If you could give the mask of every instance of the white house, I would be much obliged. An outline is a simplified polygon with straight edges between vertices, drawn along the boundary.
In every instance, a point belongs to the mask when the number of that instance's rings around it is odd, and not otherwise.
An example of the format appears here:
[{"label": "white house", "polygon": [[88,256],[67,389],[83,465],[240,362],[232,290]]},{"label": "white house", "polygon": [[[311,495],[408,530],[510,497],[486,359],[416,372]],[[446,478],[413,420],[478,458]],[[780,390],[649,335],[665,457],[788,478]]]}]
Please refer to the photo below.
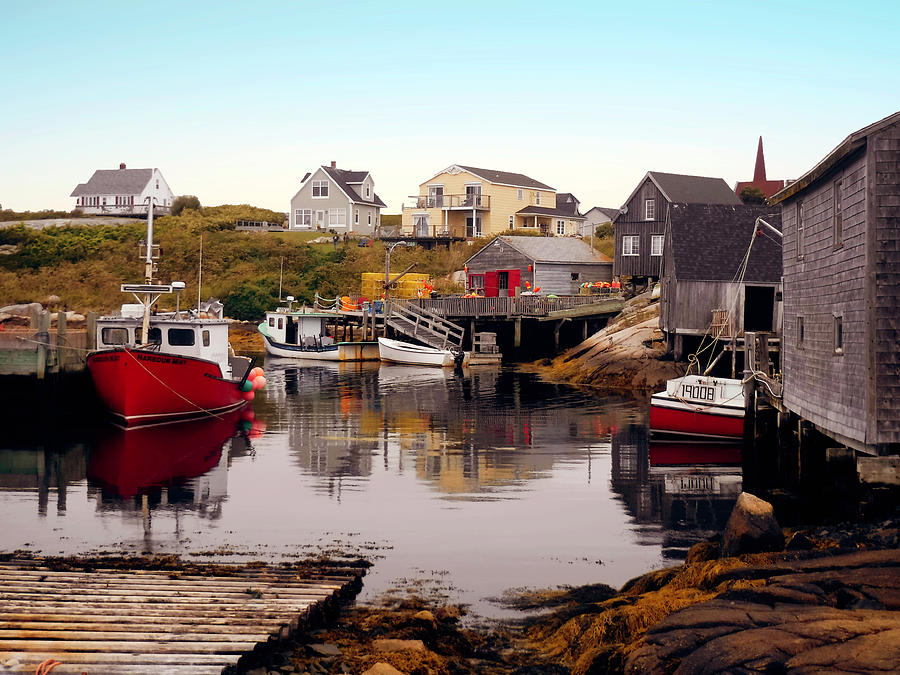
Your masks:
[{"label": "white house", "polygon": [[88,182],[79,184],[70,196],[76,198],[75,207],[88,214],[127,215],[146,214],[150,198],[154,199],[154,210],[165,214],[171,206],[174,196],[159,169],[127,169],[123,162],[117,170],[96,170]]},{"label": "white house", "polygon": [[338,169],[334,161],[330,166],[322,166],[313,172],[306,174],[302,180],[300,188],[291,200],[289,223],[290,229],[333,231],[337,233],[349,233],[372,234],[380,224],[380,210],[386,206],[374,191],[374,181],[369,172]]},{"label": "white house", "polygon": [[594,206],[584,214],[585,218],[582,230],[580,233],[582,237],[589,236],[600,224],[611,223],[618,213],[618,208],[607,208]]}]

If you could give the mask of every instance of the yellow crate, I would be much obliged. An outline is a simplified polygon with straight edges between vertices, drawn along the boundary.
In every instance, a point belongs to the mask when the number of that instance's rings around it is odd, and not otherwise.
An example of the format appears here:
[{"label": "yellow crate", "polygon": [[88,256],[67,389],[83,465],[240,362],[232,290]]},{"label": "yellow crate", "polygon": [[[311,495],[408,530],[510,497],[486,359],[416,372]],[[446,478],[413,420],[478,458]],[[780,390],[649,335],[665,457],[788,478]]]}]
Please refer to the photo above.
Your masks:
[{"label": "yellow crate", "polygon": [[[429,281],[429,275],[418,273],[408,273],[396,283],[396,287],[391,292],[391,297],[398,298],[415,298],[425,282]],[[361,296],[370,299],[377,299],[381,297],[383,290],[384,274],[383,273],[361,273]]]}]

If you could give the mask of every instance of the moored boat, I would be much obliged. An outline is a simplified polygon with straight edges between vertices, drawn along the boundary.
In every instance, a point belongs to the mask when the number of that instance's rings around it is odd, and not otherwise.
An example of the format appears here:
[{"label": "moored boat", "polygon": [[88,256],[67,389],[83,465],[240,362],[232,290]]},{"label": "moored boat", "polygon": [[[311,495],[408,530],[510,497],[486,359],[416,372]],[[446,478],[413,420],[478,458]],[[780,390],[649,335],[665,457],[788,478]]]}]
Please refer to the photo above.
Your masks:
[{"label": "moored boat", "polygon": [[465,365],[466,352],[455,352],[448,349],[441,349],[380,337],[378,341],[379,354],[382,361],[414,365],[442,367],[454,367],[459,360],[459,365]]},{"label": "moored boat", "polygon": [[693,375],[668,380],[665,390],[652,395],[650,409],[650,432],[655,436],[665,435],[703,438],[713,440],[738,442],[743,438],[744,402],[743,384],[741,380]]},{"label": "moored boat", "polygon": [[292,309],[293,297],[287,296],[287,305],[266,313],[264,321],[257,328],[262,335],[267,354],[275,356],[300,360],[327,361],[348,361],[379,360],[378,346],[376,342],[337,342],[327,333],[327,321],[335,318],[334,314],[322,312],[309,312],[304,309]]},{"label": "moored boat", "polygon": [[88,354],[86,361],[97,394],[111,414],[127,426],[198,417],[219,415],[242,405],[254,395],[248,379],[251,366],[250,359],[233,355],[228,339],[228,326],[221,303],[211,302],[204,308],[151,314],[151,309],[162,295],[174,292],[179,295],[185,284],[178,282],[169,285],[153,284],[152,272],[156,263],[152,241],[152,204],[148,213],[145,284],[122,284],[121,291],[133,293],[139,304],[124,304],[119,315],[99,317],[96,326],[96,350]]}]

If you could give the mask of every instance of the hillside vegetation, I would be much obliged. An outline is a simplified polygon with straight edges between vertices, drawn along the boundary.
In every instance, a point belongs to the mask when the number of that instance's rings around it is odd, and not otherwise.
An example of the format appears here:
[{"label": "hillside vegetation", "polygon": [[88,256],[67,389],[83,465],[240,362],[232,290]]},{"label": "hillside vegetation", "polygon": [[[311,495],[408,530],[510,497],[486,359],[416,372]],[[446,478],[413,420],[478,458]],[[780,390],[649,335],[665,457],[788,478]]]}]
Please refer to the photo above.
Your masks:
[{"label": "hillside vegetation", "polygon": [[[240,232],[233,229],[236,219],[280,221],[284,215],[250,206],[225,205],[185,210],[178,216],[163,216],[154,220],[154,242],[163,249],[156,278],[163,282],[178,280],[186,282],[185,298],[188,304],[196,301],[201,238],[202,242],[202,299],[214,296],[224,301],[229,317],[253,320],[278,303],[280,269],[283,261],[283,295],[292,294],[300,301],[311,302],[316,292],[325,297],[359,293],[362,272],[379,272],[384,270],[385,248],[378,240],[369,247],[358,247],[356,242],[311,244],[318,234],[293,232],[273,233]],[[138,243],[145,238],[146,226],[143,222],[117,225],[69,226],[32,230],[21,224],[0,230],[0,306],[33,301],[43,302],[51,295],[60,296],[60,304],[77,311],[110,311],[130,299],[119,292],[120,283],[143,281],[143,265],[138,256]],[[391,270],[397,272],[416,262],[415,272],[432,274],[436,281],[436,291],[451,292],[449,276],[487,241],[455,245],[451,248],[432,251],[398,246],[391,255]]]}]

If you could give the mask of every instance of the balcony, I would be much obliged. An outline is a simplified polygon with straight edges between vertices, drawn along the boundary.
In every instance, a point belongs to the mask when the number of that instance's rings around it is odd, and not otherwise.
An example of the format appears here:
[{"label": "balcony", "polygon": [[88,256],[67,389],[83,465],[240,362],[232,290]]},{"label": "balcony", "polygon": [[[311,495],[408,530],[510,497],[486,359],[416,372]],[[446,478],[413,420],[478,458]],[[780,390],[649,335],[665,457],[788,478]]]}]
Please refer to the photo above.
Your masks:
[{"label": "balcony", "polygon": [[411,196],[412,199],[416,200],[414,208],[420,209],[431,208],[454,209],[465,209],[490,210],[490,196],[478,194],[451,194],[449,195],[439,195],[431,196],[423,195]]}]

